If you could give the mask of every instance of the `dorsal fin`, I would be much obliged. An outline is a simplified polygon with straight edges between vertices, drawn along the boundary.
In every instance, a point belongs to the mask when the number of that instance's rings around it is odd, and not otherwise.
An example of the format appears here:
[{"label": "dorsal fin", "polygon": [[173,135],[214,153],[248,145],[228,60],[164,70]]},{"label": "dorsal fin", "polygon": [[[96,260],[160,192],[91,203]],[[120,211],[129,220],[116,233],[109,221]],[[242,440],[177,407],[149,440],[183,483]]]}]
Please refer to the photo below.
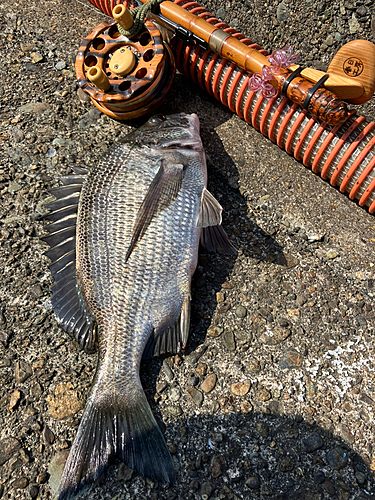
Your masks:
[{"label": "dorsal fin", "polygon": [[126,255],[126,261],[128,260],[137,243],[145,233],[154,216],[173,202],[176,198],[179,192],[181,186],[183,174],[183,164],[175,164],[169,165],[163,159],[158,171],[150,185],[145,197],[138,212],[134,226],[130,245]]},{"label": "dorsal fin", "polygon": [[52,294],[51,303],[56,318],[61,327],[68,333],[72,333],[82,348],[88,351],[92,351],[97,341],[95,322],[85,302],[78,285],[76,275],[75,251],[77,210],[81,188],[85,178],[86,169],[71,167],[77,174],[61,178],[62,187],[54,188],[50,191],[56,199],[46,207],[54,210],[44,217],[51,222],[46,228],[50,234],[42,239],[52,247],[44,253],[51,259],[50,269],[54,282],[51,288]]}]

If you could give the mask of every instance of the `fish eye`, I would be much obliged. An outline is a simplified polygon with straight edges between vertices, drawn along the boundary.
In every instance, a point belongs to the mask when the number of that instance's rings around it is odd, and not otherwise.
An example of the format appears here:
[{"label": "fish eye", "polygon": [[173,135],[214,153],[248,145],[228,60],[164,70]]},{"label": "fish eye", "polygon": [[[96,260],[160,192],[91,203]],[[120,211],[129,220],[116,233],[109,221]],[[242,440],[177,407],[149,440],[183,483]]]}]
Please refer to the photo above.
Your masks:
[{"label": "fish eye", "polygon": [[165,121],[166,119],[167,118],[163,115],[159,114],[154,116],[147,122],[152,125],[157,125]]}]

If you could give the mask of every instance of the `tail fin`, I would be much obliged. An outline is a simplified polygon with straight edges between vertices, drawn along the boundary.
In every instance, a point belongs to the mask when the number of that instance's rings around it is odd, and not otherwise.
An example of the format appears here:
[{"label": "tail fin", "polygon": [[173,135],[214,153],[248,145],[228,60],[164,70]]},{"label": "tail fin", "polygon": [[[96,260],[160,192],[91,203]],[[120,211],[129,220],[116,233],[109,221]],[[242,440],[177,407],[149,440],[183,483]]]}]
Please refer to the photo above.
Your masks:
[{"label": "tail fin", "polygon": [[155,420],[143,391],[139,391],[135,403],[130,403],[125,401],[112,403],[108,398],[98,402],[97,398],[90,397],[65,466],[59,489],[58,500],[68,500],[72,498],[81,490],[85,489],[100,476],[107,466],[109,460],[116,456],[131,468],[143,475],[166,484],[173,484],[175,472],[170,454],[162,434]]}]

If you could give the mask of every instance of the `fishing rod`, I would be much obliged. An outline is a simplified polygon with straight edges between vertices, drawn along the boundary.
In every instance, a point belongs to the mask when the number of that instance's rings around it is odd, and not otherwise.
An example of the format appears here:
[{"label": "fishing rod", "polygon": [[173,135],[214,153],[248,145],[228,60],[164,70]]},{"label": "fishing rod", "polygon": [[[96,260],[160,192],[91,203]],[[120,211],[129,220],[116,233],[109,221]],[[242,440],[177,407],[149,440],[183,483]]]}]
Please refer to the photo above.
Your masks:
[{"label": "fishing rod", "polygon": [[[234,112],[302,162],[371,212],[375,211],[374,177],[375,155],[374,122],[366,123],[365,117],[355,117],[355,111],[347,109],[346,103],[361,104],[371,99],[375,88],[375,45],[365,40],[357,40],[344,45],[334,57],[326,73],[297,65],[289,50],[274,51],[271,56],[243,35],[214,17],[196,2],[180,0],[162,2],[157,10],[149,13],[141,31],[135,35],[127,35],[134,25],[133,15],[125,8],[135,6],[127,0],[89,0],[92,4],[114,19],[99,26],[86,38],[77,55],[76,68],[78,81],[97,107],[114,118],[127,119],[151,112],[163,102],[172,83],[175,67],[204,88]],[[121,54],[127,58],[122,65]]]}]

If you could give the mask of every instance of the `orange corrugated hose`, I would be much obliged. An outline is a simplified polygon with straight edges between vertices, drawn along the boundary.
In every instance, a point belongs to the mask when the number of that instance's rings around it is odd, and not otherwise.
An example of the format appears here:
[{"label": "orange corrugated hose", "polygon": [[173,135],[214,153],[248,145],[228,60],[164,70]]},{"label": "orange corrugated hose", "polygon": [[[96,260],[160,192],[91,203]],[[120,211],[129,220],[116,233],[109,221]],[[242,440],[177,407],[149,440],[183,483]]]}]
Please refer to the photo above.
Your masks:
[{"label": "orange corrugated hose", "polygon": [[[214,53],[195,46],[189,46],[178,40],[172,46],[176,61],[177,68],[251,125],[305,165],[362,206],[367,207],[370,213],[375,213],[375,122],[368,123],[363,116],[355,117],[355,111],[351,111],[347,119],[341,125],[333,126],[322,123],[288,99],[281,96],[268,100],[263,97],[260,92],[253,93],[248,87],[249,74],[234,64]],[[194,1],[174,0],[176,4],[230,34],[249,46],[267,54],[264,50],[243,35],[219,20]],[[130,8],[134,7],[131,0],[91,0],[89,1],[109,16],[116,4],[122,3]]]}]

